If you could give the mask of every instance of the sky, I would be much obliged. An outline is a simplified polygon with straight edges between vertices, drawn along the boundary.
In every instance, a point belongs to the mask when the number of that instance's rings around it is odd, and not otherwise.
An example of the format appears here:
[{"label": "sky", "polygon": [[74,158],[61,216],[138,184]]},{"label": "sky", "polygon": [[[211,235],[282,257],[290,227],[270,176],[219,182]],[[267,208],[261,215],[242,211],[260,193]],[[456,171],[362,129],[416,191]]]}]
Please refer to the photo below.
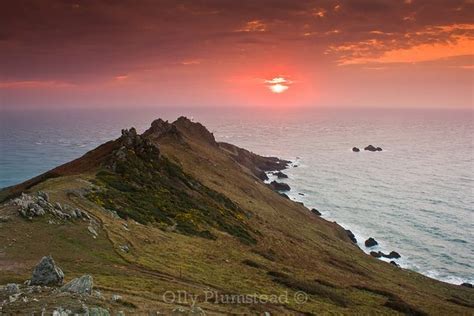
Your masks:
[{"label": "sky", "polygon": [[90,1],[68,0],[5,0],[0,3],[0,107],[17,109],[30,108],[198,107],[355,107],[394,108],[473,108],[474,42],[474,0],[347,0],[296,1],[290,0],[190,0]]}]

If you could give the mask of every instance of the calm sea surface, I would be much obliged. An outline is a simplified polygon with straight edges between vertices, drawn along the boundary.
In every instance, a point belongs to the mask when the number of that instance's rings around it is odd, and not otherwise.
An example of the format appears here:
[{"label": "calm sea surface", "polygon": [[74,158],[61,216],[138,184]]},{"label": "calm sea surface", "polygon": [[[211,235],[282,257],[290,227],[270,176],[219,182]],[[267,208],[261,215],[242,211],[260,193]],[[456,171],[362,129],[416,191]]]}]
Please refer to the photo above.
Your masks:
[{"label": "calm sea surface", "polygon": [[[175,119],[182,114],[201,122],[213,132],[218,140],[233,143],[260,154],[277,156],[293,160],[298,167],[285,171],[289,176],[288,183],[292,188],[290,197],[320,210],[325,218],[336,221],[354,232],[364,251],[363,241],[370,236],[379,241],[379,247],[375,249],[387,252],[396,249],[403,257],[397,261],[402,266],[441,280],[458,284],[462,282],[474,283],[474,240],[472,232],[474,223],[474,111],[458,111],[332,110],[324,109],[302,110],[247,110],[149,109],[145,110],[89,111],[84,110],[38,111],[12,111],[0,110],[0,188],[18,183],[80,156],[105,141],[119,137],[121,129],[133,126],[143,132],[154,118]],[[353,146],[364,147],[370,144],[382,147],[384,152],[351,152]]]}]

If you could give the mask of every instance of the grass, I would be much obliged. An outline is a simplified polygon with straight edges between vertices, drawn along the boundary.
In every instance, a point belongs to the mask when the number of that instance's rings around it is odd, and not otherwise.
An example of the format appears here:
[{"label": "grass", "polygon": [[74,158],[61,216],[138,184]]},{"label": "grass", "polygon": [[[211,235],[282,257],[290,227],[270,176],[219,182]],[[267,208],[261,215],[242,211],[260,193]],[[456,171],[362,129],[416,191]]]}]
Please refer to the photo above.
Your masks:
[{"label": "grass", "polygon": [[116,212],[122,218],[126,219],[130,218],[142,224],[156,224],[164,228],[176,225],[176,230],[181,233],[215,240],[216,236],[212,231],[216,229],[227,233],[237,238],[242,242],[248,244],[255,244],[256,240],[251,229],[246,222],[250,214],[245,212],[227,197],[205,186],[182,170],[178,165],[163,157],[157,158],[157,153],[147,152],[139,155],[129,149],[126,159],[114,162],[116,166],[115,171],[104,169],[99,171],[96,175],[96,183],[101,189],[87,194],[90,200],[103,207]]}]

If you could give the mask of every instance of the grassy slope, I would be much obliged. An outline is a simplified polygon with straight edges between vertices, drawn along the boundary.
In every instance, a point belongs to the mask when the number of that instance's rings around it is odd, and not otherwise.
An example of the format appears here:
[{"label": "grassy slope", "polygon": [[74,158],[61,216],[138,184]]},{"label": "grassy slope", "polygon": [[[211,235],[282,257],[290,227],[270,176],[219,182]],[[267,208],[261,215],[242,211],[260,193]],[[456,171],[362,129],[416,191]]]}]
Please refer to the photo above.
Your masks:
[{"label": "grassy slope", "polygon": [[[87,223],[78,221],[49,225],[46,218],[27,221],[13,215],[10,221],[1,224],[0,239],[8,241],[0,245],[0,283],[19,282],[29,277],[32,268],[42,255],[51,254],[64,270],[68,280],[82,273],[93,273],[97,286],[107,295],[119,293],[142,310],[170,311],[174,306],[163,302],[161,294],[168,290],[185,290],[203,296],[203,291],[208,288],[224,293],[245,293],[280,294],[289,289],[291,297],[295,291],[304,290],[310,294],[309,302],[298,305],[292,299],[287,305],[220,305],[200,302],[200,306],[210,313],[236,312],[315,313],[372,313],[379,312],[395,314],[399,311],[435,314],[468,314],[473,311],[465,306],[473,303],[473,290],[439,282],[413,272],[402,270],[366,255],[350,242],[341,227],[313,215],[302,206],[279,196],[256,179],[249,171],[237,164],[224,152],[204,138],[196,137],[188,133],[189,128],[180,126],[186,140],[177,142],[175,137],[160,137],[160,151],[168,158],[181,166],[183,170],[208,187],[227,196],[242,209],[253,214],[248,224],[261,234],[256,245],[249,245],[219,229],[212,229],[212,233],[218,237],[214,240],[163,230],[154,225],[143,225],[131,220],[116,219],[90,200],[73,193],[91,187],[95,177],[95,172],[49,179],[32,187],[31,191],[42,190],[49,192],[53,201],[57,201],[88,210],[101,224],[98,238],[94,240],[87,230]],[[4,205],[0,208],[0,215],[14,213],[12,206]],[[130,253],[119,251],[119,245],[129,244]],[[114,308],[126,309],[126,307],[110,305]]]}]

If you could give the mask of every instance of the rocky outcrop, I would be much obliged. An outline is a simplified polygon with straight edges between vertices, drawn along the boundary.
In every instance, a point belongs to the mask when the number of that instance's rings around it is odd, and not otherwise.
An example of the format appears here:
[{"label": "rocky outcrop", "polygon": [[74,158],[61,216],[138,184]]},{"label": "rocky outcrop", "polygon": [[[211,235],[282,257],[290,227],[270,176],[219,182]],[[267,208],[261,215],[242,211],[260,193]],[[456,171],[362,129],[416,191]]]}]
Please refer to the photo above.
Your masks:
[{"label": "rocky outcrop", "polygon": [[150,139],[159,139],[166,136],[171,136],[176,139],[182,141],[183,137],[182,133],[178,130],[176,126],[170,123],[159,118],[151,123],[151,127],[143,133],[143,136]]},{"label": "rocky outcrop", "polygon": [[11,201],[12,205],[18,206],[18,214],[25,218],[31,219],[35,217],[40,217],[49,214],[59,219],[65,220],[76,219],[89,219],[90,217],[87,213],[77,208],[72,210],[67,204],[62,205],[58,202],[52,203],[47,193],[40,191],[36,194],[27,194],[23,193],[18,197]]},{"label": "rocky outcrop", "polygon": [[370,152],[382,151],[382,148],[380,147],[376,147],[372,145],[369,145],[363,149],[366,151],[372,151]]},{"label": "rocky outcrop", "polygon": [[44,256],[34,270],[32,276],[30,283],[31,285],[54,286],[59,286],[63,284],[64,276],[63,272],[56,264],[51,256]]},{"label": "rocky outcrop", "polygon": [[278,191],[290,191],[291,189],[289,185],[288,184],[275,181],[272,181],[269,185],[273,190]]},{"label": "rocky outcrop", "polygon": [[91,295],[92,294],[93,286],[93,280],[92,276],[88,275],[84,275],[82,276],[74,279],[68,283],[61,287],[61,291],[66,292],[68,292],[80,294],[87,294]]},{"label": "rocky outcrop", "polygon": [[317,209],[313,208],[311,210],[312,213],[318,216],[321,216],[321,214]]},{"label": "rocky outcrop", "polygon": [[239,164],[250,170],[254,175],[263,180],[268,180],[263,176],[262,172],[264,173],[268,171],[280,171],[287,168],[290,162],[291,161],[284,160],[274,157],[264,157],[251,152],[247,150],[234,145],[228,143],[220,142],[218,144],[220,148],[228,154]]},{"label": "rocky outcrop", "polygon": [[372,237],[368,238],[365,242],[365,246],[369,248],[378,245],[378,242],[373,238]]},{"label": "rocky outcrop", "polygon": [[275,172],[273,173],[276,177],[277,175],[278,180],[279,179],[289,178],[287,177],[289,176],[280,171]]},{"label": "rocky outcrop", "polygon": [[396,266],[394,267],[399,267],[401,266],[394,261],[390,261],[390,264]]},{"label": "rocky outcrop", "polygon": [[357,147],[353,147],[352,150],[354,152],[360,152],[360,149]]},{"label": "rocky outcrop", "polygon": [[217,147],[218,145],[213,134],[204,126],[200,123],[192,121],[186,117],[182,116],[172,123],[182,134],[189,135],[193,137],[193,139],[198,139],[206,143]]},{"label": "rocky outcrop", "polygon": [[461,284],[461,286],[469,288],[473,288],[474,286],[470,283],[465,282]]},{"label": "rocky outcrop", "polygon": [[386,254],[380,251],[376,252],[371,250],[370,255],[376,258],[380,258],[382,257],[390,259],[399,259],[401,256],[398,252],[394,251],[392,251],[388,254]]},{"label": "rocky outcrop", "polygon": [[351,230],[346,229],[345,231],[347,235],[350,239],[352,242],[356,244],[357,242],[357,240],[355,236],[351,231]]}]

